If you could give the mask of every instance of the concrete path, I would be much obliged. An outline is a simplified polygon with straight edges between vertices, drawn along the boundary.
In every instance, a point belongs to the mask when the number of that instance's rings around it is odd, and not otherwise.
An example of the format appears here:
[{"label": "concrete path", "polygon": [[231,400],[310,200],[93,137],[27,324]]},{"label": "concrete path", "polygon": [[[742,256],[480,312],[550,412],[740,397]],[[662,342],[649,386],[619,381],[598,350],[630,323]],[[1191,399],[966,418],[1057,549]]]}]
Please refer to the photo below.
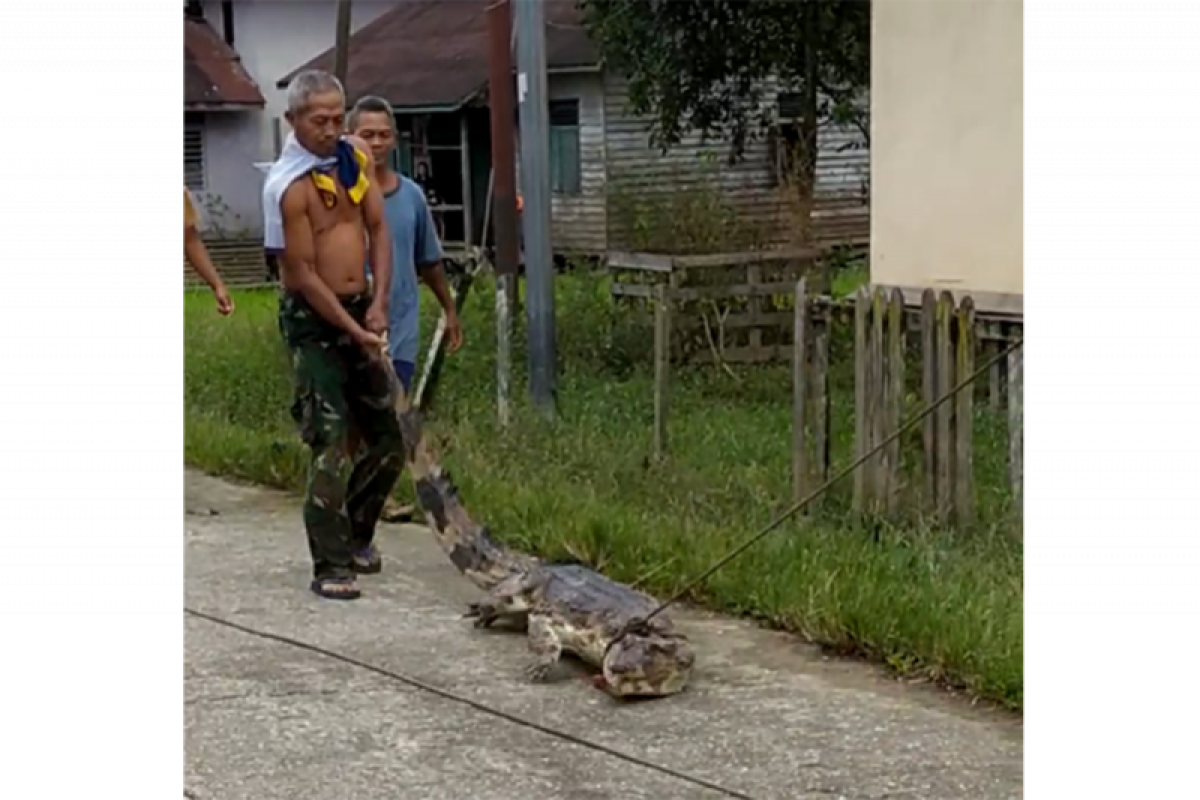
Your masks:
[{"label": "concrete path", "polygon": [[[228,484],[188,470],[186,498],[186,607],[262,631],[292,637],[422,681],[762,800],[785,798],[951,800],[1006,800],[1022,794],[1022,730],[1019,722],[1004,714],[979,709],[927,687],[900,686],[866,665],[827,660],[794,638],[721,617],[692,612],[673,614],[698,645],[699,663],[690,689],[674,699],[618,705],[583,681],[583,669],[569,669],[561,682],[538,686],[524,683],[519,672],[527,657],[520,634],[476,631],[458,616],[476,591],[449,565],[424,527],[382,526],[383,574],[360,579],[365,596],[354,602],[323,601],[308,593],[309,565],[298,500],[283,494]],[[186,789],[197,800],[286,800],[341,797],[363,800],[598,800],[603,799],[714,800],[722,794],[532,731],[329,657],[263,639],[188,615],[186,619]]]}]

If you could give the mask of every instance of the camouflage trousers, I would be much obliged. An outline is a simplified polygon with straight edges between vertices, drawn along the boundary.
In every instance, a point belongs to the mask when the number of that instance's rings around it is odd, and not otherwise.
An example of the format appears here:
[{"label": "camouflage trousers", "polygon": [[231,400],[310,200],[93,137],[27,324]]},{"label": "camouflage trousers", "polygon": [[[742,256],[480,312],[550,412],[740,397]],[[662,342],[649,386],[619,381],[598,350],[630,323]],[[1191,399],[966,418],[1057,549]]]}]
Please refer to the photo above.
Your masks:
[{"label": "camouflage trousers", "polygon": [[[352,555],[371,546],[380,513],[403,468],[402,437],[392,403],[391,381],[382,362],[371,358],[349,335],[322,318],[301,296],[284,290],[279,300],[279,328],[292,356],[295,392],[291,412],[304,442],[312,450],[303,515],[316,578],[351,575]],[[371,301],[369,293],[340,298],[345,309],[361,324]],[[346,443],[352,426],[359,431],[363,441],[351,462]]]}]

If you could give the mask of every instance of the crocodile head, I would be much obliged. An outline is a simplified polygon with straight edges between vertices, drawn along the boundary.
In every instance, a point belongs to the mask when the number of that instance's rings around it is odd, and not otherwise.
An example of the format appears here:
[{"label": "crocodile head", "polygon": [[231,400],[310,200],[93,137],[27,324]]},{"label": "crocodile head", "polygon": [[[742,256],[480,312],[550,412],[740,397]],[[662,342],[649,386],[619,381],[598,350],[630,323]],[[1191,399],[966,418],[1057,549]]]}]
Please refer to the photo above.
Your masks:
[{"label": "crocodile head", "polygon": [[689,679],[695,658],[691,644],[683,635],[672,631],[649,631],[630,633],[614,643],[604,656],[601,675],[597,676],[596,685],[614,697],[659,697],[675,694],[683,690]]}]

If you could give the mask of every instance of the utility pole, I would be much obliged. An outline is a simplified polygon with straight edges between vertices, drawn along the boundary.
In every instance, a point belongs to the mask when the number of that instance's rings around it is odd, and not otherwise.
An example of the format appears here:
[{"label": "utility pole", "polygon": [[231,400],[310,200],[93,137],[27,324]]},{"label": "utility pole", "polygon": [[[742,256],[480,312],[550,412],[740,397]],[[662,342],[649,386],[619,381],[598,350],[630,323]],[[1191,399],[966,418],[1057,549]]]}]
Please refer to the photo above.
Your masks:
[{"label": "utility pole", "polygon": [[[494,241],[496,246],[497,397],[499,421],[503,427],[509,423],[509,391],[511,367],[512,310],[516,301],[519,257],[518,222],[516,199],[512,41],[511,6],[509,0],[499,0],[487,9],[489,40],[489,107],[490,111]],[[483,237],[488,235],[486,220]]]},{"label": "utility pole", "polygon": [[348,65],[348,53],[352,14],[352,5],[351,0],[337,0],[336,13],[334,75],[342,85],[343,91],[347,91],[346,84]]},{"label": "utility pole", "polygon": [[526,305],[529,342],[531,399],[535,407],[551,416],[555,413],[557,373],[555,332],[554,269],[550,239],[551,210],[550,202],[549,132],[544,9],[543,0],[512,0],[515,4],[515,24],[517,32],[518,96],[521,137],[521,178],[527,295]]}]

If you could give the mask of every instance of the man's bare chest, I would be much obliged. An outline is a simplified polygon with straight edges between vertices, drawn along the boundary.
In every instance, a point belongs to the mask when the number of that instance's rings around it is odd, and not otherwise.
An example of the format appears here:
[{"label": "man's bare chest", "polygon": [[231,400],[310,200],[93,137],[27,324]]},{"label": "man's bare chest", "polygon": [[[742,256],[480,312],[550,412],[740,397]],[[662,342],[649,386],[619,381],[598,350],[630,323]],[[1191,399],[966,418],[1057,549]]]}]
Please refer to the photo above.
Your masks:
[{"label": "man's bare chest", "polygon": [[344,225],[362,225],[362,208],[351,201],[346,191],[340,184],[336,184],[334,190],[319,188],[309,179],[306,189],[308,196],[308,206],[314,234],[318,235]]}]

